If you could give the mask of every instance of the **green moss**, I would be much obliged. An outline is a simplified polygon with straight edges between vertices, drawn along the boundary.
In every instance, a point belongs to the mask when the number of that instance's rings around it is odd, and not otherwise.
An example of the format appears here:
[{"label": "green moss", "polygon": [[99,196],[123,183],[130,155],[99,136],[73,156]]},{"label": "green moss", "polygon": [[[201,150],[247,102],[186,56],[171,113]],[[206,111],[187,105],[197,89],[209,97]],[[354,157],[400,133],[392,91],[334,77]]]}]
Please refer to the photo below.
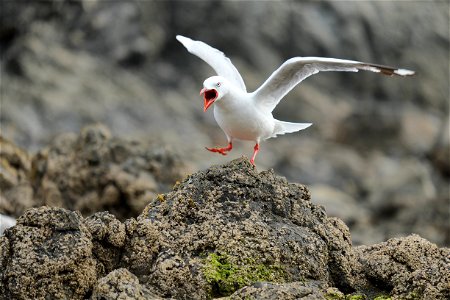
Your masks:
[{"label": "green moss", "polygon": [[374,300],[391,300],[393,299],[389,296],[385,295],[380,295],[376,297],[375,296]]},{"label": "green moss", "polygon": [[410,292],[406,297],[405,299],[410,300],[422,299],[421,294],[423,294],[419,292],[415,290],[415,291]]},{"label": "green moss", "polygon": [[361,294],[351,294],[345,295],[341,292],[334,288],[330,289],[328,289],[326,294],[324,295],[326,300],[366,300],[367,298],[365,295]]},{"label": "green moss", "polygon": [[325,299],[330,300],[345,300],[345,297],[343,293],[334,288],[329,288],[331,289],[328,289],[325,295],[324,294]]},{"label": "green moss", "polygon": [[203,270],[203,274],[206,278],[207,282],[211,284],[212,292],[212,297],[221,296],[226,296],[243,287],[261,281],[278,282],[284,282],[286,275],[281,266],[258,264],[252,260],[247,260],[242,264],[232,263],[230,257],[226,254],[211,253],[205,258]]},{"label": "green moss", "polygon": [[345,300],[365,300],[368,298],[365,295],[357,294],[353,295],[347,295],[345,298]]}]

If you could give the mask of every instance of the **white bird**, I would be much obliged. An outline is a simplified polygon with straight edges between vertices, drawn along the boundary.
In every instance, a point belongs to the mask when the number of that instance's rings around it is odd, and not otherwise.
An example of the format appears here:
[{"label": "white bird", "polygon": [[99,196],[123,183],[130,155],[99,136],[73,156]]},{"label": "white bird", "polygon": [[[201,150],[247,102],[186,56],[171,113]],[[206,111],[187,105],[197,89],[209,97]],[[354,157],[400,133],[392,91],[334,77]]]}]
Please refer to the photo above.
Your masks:
[{"label": "white bird", "polygon": [[261,141],[284,134],[302,130],[312,125],[312,123],[294,123],[277,120],[273,117],[272,112],[282,98],[298,84],[306,78],[321,71],[339,71],[356,72],[363,70],[375,72],[387,75],[409,76],[414,74],[414,71],[386,66],[356,61],[331,58],[313,57],[294,57],[285,62],[254,92],[248,93],[241,75],[224,53],[200,41],[196,41],[180,35],[176,35],[177,40],[182,43],[189,52],[197,56],[211,66],[219,76],[207,77],[199,94],[204,96],[204,112],[214,103],[214,116],[218,124],[227,136],[228,146],[221,148],[206,148],[207,150],[225,155],[232,150],[234,139],[255,141],[254,151],[250,162],[254,165],[255,158],[259,150],[259,145]]}]

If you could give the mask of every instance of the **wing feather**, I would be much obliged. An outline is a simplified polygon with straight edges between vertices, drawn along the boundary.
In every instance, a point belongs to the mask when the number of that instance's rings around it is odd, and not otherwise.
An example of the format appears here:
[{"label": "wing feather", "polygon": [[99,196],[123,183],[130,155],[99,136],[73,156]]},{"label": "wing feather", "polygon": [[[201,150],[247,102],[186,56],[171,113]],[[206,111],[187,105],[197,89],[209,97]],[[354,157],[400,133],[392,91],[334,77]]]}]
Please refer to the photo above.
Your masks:
[{"label": "wing feather", "polygon": [[357,72],[360,70],[371,71],[391,76],[395,75],[402,76],[414,75],[414,71],[403,69],[399,69],[387,66],[380,65],[349,60],[331,58],[313,57],[296,57],[288,60],[279,67],[252,95],[258,104],[266,109],[272,111],[283,97],[304,79],[321,71],[334,71]]},{"label": "wing feather", "polygon": [[195,41],[189,38],[177,34],[176,39],[182,43],[189,52],[197,56],[211,66],[215,71],[218,75],[223,77],[234,83],[238,87],[239,87],[246,92],[246,87],[244,82],[240,74],[233,64],[229,58],[224,55],[224,53],[214,48],[203,42],[199,41]]}]

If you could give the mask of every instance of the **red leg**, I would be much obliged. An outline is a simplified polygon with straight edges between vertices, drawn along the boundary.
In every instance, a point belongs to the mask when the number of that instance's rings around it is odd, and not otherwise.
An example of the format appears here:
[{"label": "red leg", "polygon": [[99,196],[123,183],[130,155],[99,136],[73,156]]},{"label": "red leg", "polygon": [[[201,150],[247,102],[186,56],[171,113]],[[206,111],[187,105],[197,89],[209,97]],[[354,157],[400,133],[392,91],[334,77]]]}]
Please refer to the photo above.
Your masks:
[{"label": "red leg", "polygon": [[259,151],[259,143],[255,143],[257,144],[254,147],[254,152],[250,161],[251,164],[254,165],[255,165],[254,160],[255,162],[255,158],[257,154]]},{"label": "red leg", "polygon": [[227,151],[228,152],[232,150],[232,142],[229,142],[228,146],[223,148],[212,148],[204,147],[209,151],[219,153],[223,155],[227,155]]}]

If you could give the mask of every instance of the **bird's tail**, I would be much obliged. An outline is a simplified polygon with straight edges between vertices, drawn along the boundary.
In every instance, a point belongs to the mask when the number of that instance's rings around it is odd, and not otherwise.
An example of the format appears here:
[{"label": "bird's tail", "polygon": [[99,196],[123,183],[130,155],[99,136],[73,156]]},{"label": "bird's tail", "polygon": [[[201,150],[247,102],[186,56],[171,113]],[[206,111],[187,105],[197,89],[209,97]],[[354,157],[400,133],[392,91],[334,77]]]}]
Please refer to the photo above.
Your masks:
[{"label": "bird's tail", "polygon": [[287,133],[290,133],[299,131],[307,128],[313,124],[311,123],[295,123],[287,122],[276,120],[273,137]]}]

